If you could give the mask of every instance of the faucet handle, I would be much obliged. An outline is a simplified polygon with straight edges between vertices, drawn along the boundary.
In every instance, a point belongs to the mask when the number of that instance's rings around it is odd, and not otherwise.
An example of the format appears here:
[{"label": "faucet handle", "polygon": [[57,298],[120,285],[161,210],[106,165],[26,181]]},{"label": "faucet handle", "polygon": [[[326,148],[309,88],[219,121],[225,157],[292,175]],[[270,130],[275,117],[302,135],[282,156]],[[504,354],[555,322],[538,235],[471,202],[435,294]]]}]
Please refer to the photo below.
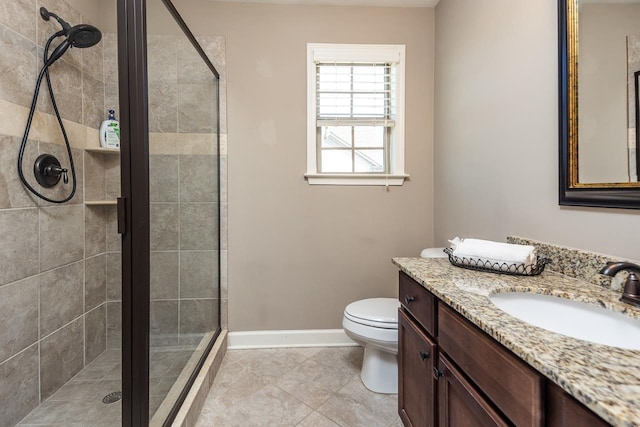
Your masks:
[{"label": "faucet handle", "polygon": [[620,300],[640,307],[640,280],[636,274],[631,272],[625,282],[624,287],[623,294]]},{"label": "faucet handle", "polygon": [[613,277],[619,272],[625,270],[629,271],[629,274],[624,284],[623,296],[619,299],[624,302],[638,306],[640,306],[640,280],[637,274],[640,274],[640,267],[639,265],[627,262],[607,262],[606,266],[600,270],[600,273],[608,276]]}]

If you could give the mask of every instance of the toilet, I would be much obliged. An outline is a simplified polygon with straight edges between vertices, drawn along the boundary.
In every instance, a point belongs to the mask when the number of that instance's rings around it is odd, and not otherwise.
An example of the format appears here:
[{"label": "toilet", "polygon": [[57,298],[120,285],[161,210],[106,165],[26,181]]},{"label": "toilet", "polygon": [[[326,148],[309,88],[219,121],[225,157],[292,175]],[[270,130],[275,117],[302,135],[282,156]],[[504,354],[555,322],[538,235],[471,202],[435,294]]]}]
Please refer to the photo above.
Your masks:
[{"label": "toilet", "polygon": [[[342,325],[347,336],[364,347],[364,354],[361,372],[361,378],[365,386],[370,390],[377,393],[394,394],[398,393],[398,364],[397,360],[398,346],[398,310],[400,303],[396,298],[371,298],[361,300],[351,303],[345,308]],[[425,258],[440,257],[446,257],[441,248],[431,248],[422,250],[421,257]]]}]

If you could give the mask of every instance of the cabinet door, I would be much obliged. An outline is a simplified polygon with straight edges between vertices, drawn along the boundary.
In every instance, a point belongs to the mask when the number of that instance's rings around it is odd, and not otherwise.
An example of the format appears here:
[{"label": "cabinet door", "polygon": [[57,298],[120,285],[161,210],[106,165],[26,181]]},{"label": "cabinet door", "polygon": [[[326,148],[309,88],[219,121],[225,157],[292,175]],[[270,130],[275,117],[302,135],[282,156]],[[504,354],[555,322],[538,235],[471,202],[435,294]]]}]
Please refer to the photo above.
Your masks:
[{"label": "cabinet door", "polygon": [[505,426],[509,425],[495,409],[478,392],[443,354],[439,354],[438,375],[439,426],[446,427],[482,427]]},{"label": "cabinet door", "polygon": [[580,403],[566,393],[559,387],[548,381],[547,386],[547,427],[572,427],[576,426],[585,427],[606,427],[610,425],[600,418]]},{"label": "cabinet door", "polygon": [[399,370],[399,392],[398,396],[399,414],[406,427],[434,427],[436,419],[435,414],[436,382],[433,375],[434,361],[436,357],[436,346],[433,342],[401,308],[399,312],[399,352],[398,356]]}]

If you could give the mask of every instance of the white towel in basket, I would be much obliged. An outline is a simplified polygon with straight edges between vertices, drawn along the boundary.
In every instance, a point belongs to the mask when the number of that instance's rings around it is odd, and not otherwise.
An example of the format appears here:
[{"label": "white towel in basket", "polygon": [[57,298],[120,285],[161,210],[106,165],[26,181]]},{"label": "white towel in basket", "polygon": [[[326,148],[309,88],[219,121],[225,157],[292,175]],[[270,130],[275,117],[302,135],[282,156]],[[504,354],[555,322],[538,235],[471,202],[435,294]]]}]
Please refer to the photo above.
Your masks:
[{"label": "white towel in basket", "polygon": [[532,265],[536,264],[537,258],[535,247],[530,245],[522,245],[512,244],[469,238],[461,239],[457,237],[449,241],[453,250],[453,256],[460,258],[466,258],[470,260],[474,260],[489,261],[493,263],[504,264]]}]

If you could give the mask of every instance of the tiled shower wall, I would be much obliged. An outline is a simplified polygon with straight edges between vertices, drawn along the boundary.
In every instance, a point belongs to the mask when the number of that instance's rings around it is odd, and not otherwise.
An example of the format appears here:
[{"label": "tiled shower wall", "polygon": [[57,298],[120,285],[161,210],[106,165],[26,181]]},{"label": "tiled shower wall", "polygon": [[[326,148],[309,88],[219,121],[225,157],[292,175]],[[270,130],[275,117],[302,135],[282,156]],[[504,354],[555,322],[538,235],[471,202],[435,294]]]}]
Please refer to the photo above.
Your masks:
[{"label": "tiled shower wall", "polygon": [[[89,49],[71,49],[50,68],[56,98],[72,145],[78,179],[77,195],[63,206],[46,204],[27,193],[19,180],[14,166],[46,38],[58,29],[55,21],[44,22],[36,11],[43,5],[74,24],[87,21],[62,0],[0,0],[0,325],[0,425],[13,425],[108,347],[120,347],[120,288],[121,284],[120,239],[116,232],[114,207],[84,207],[84,200],[110,199],[119,193],[118,157],[84,152],[83,148],[97,146],[98,130],[106,109],[118,107],[115,35],[106,33],[101,43]],[[177,40],[169,41],[170,51],[175,53],[175,62],[162,63],[167,54],[162,36],[150,39],[149,50],[164,72],[150,75],[152,214],[154,232],[152,262],[152,344],[161,345],[195,342],[217,317],[217,293],[212,293],[219,274],[222,280],[222,327],[226,328],[226,131],[225,108],[221,108],[221,195],[216,196],[216,135],[211,123],[214,116],[213,87],[201,78],[201,60]],[[68,168],[63,142],[43,85],[23,165],[27,176],[35,157],[42,152],[54,153]],[[221,106],[225,103],[224,40],[211,36],[200,41],[221,74]],[[42,192],[58,198],[68,193],[69,185]],[[216,246],[212,243],[219,238],[222,244],[222,268],[218,271]],[[221,209],[223,227],[219,237],[215,231],[218,205]]]},{"label": "tiled shower wall", "polygon": [[[213,76],[193,47],[182,36],[168,35],[148,35],[150,141],[151,263],[151,347],[197,344],[205,334],[216,328],[218,316],[218,277],[222,275],[223,327],[226,327],[226,225],[219,235],[217,228],[218,208],[222,211],[222,223],[226,224],[226,190],[218,191],[218,178],[216,108],[215,86]],[[120,280],[107,276],[107,347],[120,347],[121,309]],[[224,39],[220,37],[198,37],[199,42],[220,73],[221,106],[225,102],[224,89]],[[115,70],[110,74],[105,66],[105,91],[106,103],[117,104],[117,78]],[[104,52],[115,52],[115,34],[104,34]],[[221,156],[221,173],[226,175],[226,138],[222,137]],[[226,132],[225,108],[221,107],[221,130]],[[218,267],[218,240],[221,240],[222,271]],[[221,178],[222,189],[226,187],[226,178]],[[113,265],[119,263],[119,259],[113,259]]]},{"label": "tiled shower wall", "polygon": [[[43,5],[74,24],[87,20],[61,0],[0,0],[0,326],[0,426],[12,426],[106,348],[106,331],[107,243],[107,225],[113,208],[91,208],[83,206],[85,189],[83,149],[87,141],[98,139],[97,129],[104,116],[103,52],[101,44],[88,49],[70,49],[50,70],[59,107],[72,143],[78,177],[78,190],[73,200],[63,205],[46,204],[27,193],[17,177],[16,168],[17,153],[42,56],[44,40],[59,29],[55,21],[44,22],[36,11]],[[29,176],[37,153],[55,153],[66,167],[68,163],[61,136],[54,119],[44,84],[24,162],[25,175]],[[45,192],[50,196],[59,197],[69,192],[69,185]]]}]

